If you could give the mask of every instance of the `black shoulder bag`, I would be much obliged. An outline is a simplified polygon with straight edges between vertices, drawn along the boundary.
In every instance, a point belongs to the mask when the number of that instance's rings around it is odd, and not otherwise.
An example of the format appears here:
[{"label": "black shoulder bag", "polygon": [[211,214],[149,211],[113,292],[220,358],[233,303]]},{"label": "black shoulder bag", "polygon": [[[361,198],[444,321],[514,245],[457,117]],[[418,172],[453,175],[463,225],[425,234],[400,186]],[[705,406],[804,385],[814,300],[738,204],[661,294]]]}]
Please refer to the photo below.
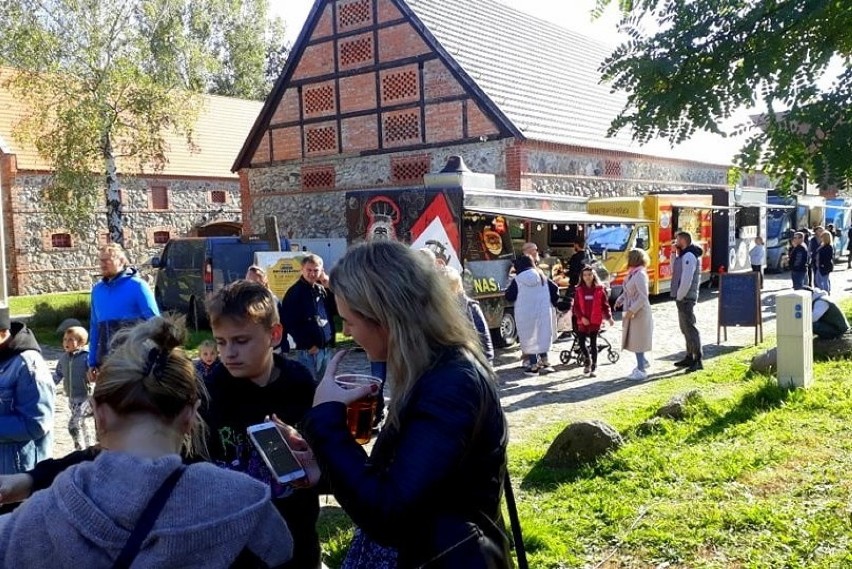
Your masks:
[{"label": "black shoulder bag", "polygon": [[161,512],[168,500],[176,485],[186,469],[186,465],[181,465],[167,477],[152,497],[139,519],[125,545],[114,564],[112,569],[129,569],[139,552],[144,541],[148,536]]}]

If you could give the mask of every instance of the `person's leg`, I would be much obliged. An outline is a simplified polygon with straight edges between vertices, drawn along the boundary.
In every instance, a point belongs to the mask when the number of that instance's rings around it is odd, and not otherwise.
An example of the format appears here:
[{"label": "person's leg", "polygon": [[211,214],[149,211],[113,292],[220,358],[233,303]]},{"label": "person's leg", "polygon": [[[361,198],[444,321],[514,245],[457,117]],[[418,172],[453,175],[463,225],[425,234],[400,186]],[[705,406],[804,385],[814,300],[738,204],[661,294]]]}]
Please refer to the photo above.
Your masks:
[{"label": "person's leg", "polygon": [[635,353],[637,364],[637,369],[641,371],[645,371],[647,366],[647,360],[645,359],[644,352],[637,352]]},{"label": "person's leg", "polygon": [[590,345],[591,363],[591,370],[593,373],[596,369],[597,364],[598,348],[598,332],[596,331],[589,334]]},{"label": "person's leg", "polygon": [[324,376],[331,358],[333,355],[331,348],[322,348],[316,355],[316,362],[317,367],[316,372],[316,380],[321,381]]},{"label": "person's leg", "polygon": [[84,442],[82,439],[82,402],[77,401],[73,400],[69,400],[70,414],[68,425],[68,431],[74,444],[75,450],[82,450],[84,447]]},{"label": "person's leg", "polygon": [[684,358],[674,364],[677,367],[685,367],[692,364],[692,355],[690,350],[689,335],[689,315],[688,310],[686,307],[686,301],[676,301],[679,328],[686,342],[686,354]]},{"label": "person's leg", "polygon": [[685,322],[687,326],[686,341],[687,339],[687,349],[693,362],[687,369],[690,371],[703,368],[702,359],[702,346],[696,318],[694,313],[695,301],[684,301],[685,305],[684,309],[685,317]]},{"label": "person's leg", "polygon": [[586,343],[589,336],[585,333],[577,332],[577,339],[579,343],[580,350],[585,362],[584,373],[589,373],[590,369],[590,363],[591,357]]},{"label": "person's leg", "polygon": [[803,271],[792,271],[791,275],[793,287],[794,290],[798,290],[802,289],[805,283],[806,273]]},{"label": "person's leg", "polygon": [[311,373],[317,380],[317,365],[315,356],[311,354],[308,350],[296,350],[295,353],[296,360],[307,368]]}]

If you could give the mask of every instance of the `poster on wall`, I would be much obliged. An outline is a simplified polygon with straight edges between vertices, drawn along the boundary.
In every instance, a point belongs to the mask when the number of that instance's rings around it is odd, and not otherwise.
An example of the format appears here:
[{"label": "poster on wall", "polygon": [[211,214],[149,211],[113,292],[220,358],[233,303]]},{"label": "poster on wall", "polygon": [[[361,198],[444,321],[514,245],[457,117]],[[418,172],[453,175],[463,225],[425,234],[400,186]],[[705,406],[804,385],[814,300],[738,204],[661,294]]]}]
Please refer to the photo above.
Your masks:
[{"label": "poster on wall", "polygon": [[426,248],[431,249],[440,261],[461,271],[461,238],[459,225],[462,195],[460,190],[440,190],[420,188],[406,189],[391,189],[348,192],[346,198],[347,209],[346,215],[349,240],[350,244],[371,240],[381,239],[396,240],[408,244],[415,249]]}]

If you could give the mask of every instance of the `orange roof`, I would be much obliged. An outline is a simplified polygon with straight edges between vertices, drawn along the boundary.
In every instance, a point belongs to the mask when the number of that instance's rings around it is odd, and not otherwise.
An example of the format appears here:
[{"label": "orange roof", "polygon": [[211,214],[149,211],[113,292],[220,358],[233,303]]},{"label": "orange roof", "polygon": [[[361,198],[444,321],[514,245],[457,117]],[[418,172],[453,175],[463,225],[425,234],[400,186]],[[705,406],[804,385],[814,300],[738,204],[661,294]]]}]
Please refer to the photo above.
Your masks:
[{"label": "orange roof", "polygon": [[[194,130],[193,141],[195,148],[190,149],[184,137],[171,132],[165,136],[170,149],[167,154],[168,161],[160,175],[220,178],[237,178],[230,168],[249,132],[262,106],[261,102],[226,97],[205,95],[203,108]],[[30,170],[47,171],[51,169],[50,164],[40,156],[33,147],[22,145],[13,137],[13,128],[26,111],[26,103],[13,97],[7,89],[0,88],[0,152],[17,155],[17,170]]]}]

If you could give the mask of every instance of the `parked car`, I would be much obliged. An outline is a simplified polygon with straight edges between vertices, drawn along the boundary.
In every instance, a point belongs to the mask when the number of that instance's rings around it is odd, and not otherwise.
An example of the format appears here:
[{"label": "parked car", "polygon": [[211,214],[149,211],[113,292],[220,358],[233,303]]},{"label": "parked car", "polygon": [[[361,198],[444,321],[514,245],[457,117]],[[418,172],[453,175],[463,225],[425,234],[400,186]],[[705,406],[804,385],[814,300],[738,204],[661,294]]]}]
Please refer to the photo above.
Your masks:
[{"label": "parked car", "polygon": [[[182,237],[169,240],[161,256],[152,258],[151,264],[157,271],[154,289],[155,298],[161,311],[176,311],[186,314],[189,326],[196,329],[207,324],[204,300],[208,295],[229,283],[244,277],[248,268],[253,263],[255,251],[270,251],[270,242],[264,239],[248,239],[240,237]],[[281,238],[281,250],[289,250],[288,239]]]}]

